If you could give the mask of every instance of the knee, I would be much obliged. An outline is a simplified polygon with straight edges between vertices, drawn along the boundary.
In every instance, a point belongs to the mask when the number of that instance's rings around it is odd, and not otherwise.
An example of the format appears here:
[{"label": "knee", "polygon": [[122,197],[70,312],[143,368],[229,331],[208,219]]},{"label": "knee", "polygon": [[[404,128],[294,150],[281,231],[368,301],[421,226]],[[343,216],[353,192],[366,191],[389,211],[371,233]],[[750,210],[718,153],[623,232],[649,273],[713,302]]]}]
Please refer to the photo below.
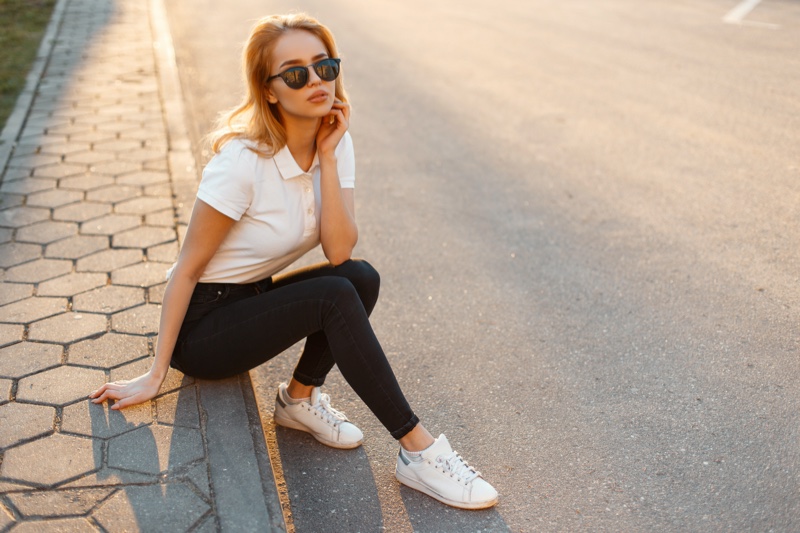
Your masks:
[{"label": "knee", "polygon": [[375,294],[376,296],[380,286],[380,276],[376,269],[367,261],[359,259],[352,259],[338,266],[337,269],[342,269],[342,273],[354,286],[360,295]]}]

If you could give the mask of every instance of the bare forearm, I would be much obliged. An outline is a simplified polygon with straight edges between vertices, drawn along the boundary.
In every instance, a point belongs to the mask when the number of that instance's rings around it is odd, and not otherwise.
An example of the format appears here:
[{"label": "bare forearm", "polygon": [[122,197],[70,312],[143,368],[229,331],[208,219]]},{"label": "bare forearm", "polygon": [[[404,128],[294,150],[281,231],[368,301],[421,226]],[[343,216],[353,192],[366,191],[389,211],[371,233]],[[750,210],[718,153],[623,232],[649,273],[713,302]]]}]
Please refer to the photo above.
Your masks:
[{"label": "bare forearm", "polygon": [[353,212],[344,199],[343,192],[340,186],[335,157],[322,157],[320,163],[321,210],[320,215],[320,241],[325,255],[332,264],[339,264],[349,259],[358,239],[358,232]]},{"label": "bare forearm", "polygon": [[158,340],[155,352],[155,359],[149,373],[161,382],[165,378],[180,329],[188,307],[191,296],[196,284],[195,280],[178,272],[174,272],[167,286],[164,294],[161,312]]}]

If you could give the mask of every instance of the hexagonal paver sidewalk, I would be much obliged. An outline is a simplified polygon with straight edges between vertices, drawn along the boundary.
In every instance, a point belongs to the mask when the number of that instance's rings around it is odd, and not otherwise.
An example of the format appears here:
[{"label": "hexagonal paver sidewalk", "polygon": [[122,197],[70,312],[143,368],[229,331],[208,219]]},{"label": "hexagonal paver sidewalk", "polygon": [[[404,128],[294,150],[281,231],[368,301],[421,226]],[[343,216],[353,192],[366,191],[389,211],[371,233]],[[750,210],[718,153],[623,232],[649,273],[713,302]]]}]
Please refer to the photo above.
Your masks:
[{"label": "hexagonal paver sidewalk", "polygon": [[[149,370],[155,345],[166,271],[178,254],[178,220],[185,222],[186,212],[176,213],[176,202],[191,206],[190,192],[196,180],[188,150],[169,152],[167,139],[186,147],[185,127],[174,122],[183,112],[164,112],[175,101],[160,92],[175,89],[176,71],[164,43],[169,43],[162,0],[62,0],[44,37],[50,47],[33,100],[25,102],[16,147],[0,159],[0,432],[0,531],[167,531],[280,530],[285,529],[259,422],[248,375],[219,382],[199,382],[171,369],[156,399],[119,411],[87,401],[86,394],[109,380],[131,379]],[[169,162],[178,156],[180,164],[177,178]],[[177,199],[172,197],[175,179],[181,180]],[[160,85],[161,75],[174,80]]]}]

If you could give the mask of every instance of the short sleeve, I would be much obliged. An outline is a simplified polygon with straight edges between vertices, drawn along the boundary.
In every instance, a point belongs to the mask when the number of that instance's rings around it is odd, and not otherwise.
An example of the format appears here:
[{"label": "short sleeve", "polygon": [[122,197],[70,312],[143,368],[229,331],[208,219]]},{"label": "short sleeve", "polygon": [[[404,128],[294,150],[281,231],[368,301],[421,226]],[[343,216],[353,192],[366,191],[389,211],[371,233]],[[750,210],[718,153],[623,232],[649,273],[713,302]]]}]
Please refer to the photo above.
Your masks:
[{"label": "short sleeve", "polygon": [[355,184],[355,159],[352,139],[349,132],[345,132],[345,134],[337,147],[336,152],[338,162],[337,166],[340,183],[341,188],[354,188]]},{"label": "short sleeve", "polygon": [[256,156],[239,141],[234,140],[227,143],[208,163],[204,169],[196,197],[226,216],[238,221],[247,210],[252,202],[255,166],[248,163],[249,155]]}]

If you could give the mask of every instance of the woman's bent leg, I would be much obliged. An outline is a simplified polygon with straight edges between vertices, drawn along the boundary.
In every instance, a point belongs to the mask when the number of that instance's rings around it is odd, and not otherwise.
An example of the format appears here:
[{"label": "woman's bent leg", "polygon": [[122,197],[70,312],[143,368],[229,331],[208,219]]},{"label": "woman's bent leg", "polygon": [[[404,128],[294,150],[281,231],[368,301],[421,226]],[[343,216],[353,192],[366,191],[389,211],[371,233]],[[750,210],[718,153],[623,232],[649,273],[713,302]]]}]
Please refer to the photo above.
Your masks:
[{"label": "woman's bent leg", "polygon": [[[370,315],[377,301],[380,284],[380,277],[377,271],[365,260],[353,259],[336,266],[326,263],[315,265],[289,273],[274,280],[273,288],[283,287],[301,281],[327,276],[334,276],[346,278],[352,283],[368,316]],[[312,386],[322,386],[327,375],[335,363],[324,331],[320,331],[309,336],[306,341],[303,352],[293,374],[294,379],[303,385]]]},{"label": "woman's bent leg", "polygon": [[366,311],[353,284],[343,277],[325,276],[274,288],[261,294],[240,300],[208,314],[182,340],[176,350],[180,366],[187,374],[203,378],[218,378],[234,375],[250,369],[277,355],[299,340],[320,331],[324,332],[333,358],[348,383],[393,436],[399,440],[419,423],[403,394],[385,355],[369,323]]}]

